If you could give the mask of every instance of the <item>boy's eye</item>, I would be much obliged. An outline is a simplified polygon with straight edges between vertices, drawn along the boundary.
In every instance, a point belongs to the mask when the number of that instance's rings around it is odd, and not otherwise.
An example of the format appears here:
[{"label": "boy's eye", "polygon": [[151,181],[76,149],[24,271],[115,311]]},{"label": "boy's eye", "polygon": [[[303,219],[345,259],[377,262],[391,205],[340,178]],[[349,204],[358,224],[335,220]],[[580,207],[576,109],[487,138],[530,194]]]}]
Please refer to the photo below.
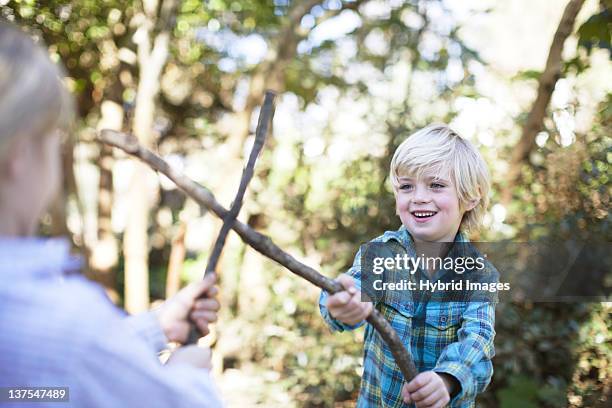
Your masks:
[{"label": "boy's eye", "polygon": [[444,188],[445,186],[443,184],[437,183],[431,183],[431,188],[436,189]]},{"label": "boy's eye", "polygon": [[400,186],[400,190],[406,190],[404,191],[410,190],[414,187],[410,184],[403,184],[401,185]]}]

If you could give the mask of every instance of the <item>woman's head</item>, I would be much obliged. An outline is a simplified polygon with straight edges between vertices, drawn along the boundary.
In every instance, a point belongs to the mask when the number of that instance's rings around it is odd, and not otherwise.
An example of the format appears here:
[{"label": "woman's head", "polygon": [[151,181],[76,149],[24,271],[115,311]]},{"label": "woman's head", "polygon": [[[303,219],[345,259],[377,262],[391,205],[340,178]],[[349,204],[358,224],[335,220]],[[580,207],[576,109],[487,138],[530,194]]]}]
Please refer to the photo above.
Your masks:
[{"label": "woman's head", "polygon": [[26,34],[17,27],[0,19],[0,98],[1,102],[0,107],[0,156],[4,154],[10,141],[15,137],[34,136],[42,136],[56,129],[68,129],[74,117],[74,103],[72,97],[62,84],[61,79],[63,75],[62,69],[51,61],[45,49],[37,44]]},{"label": "woman's head", "polygon": [[45,49],[37,44],[16,26],[0,20],[0,215],[4,223],[10,222],[15,225],[1,226],[4,230],[0,233],[32,234],[41,214],[56,195],[61,181],[60,135],[69,129],[74,117],[74,100],[62,83],[63,70],[51,61]]}]

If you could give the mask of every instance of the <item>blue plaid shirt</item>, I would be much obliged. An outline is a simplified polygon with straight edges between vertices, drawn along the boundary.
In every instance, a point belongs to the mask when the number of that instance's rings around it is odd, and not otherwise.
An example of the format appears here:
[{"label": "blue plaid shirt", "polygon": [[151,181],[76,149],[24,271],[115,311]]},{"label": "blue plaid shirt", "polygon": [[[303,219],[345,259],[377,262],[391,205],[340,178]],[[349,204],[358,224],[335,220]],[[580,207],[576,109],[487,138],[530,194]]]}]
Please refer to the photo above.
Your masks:
[{"label": "blue plaid shirt", "polygon": [[[410,352],[418,371],[431,371],[450,374],[460,383],[460,390],[451,398],[450,407],[474,407],[477,394],[483,392],[489,383],[493,373],[492,358],[494,354],[494,335],[495,304],[491,302],[439,302],[423,301],[399,301],[375,302],[374,306],[388,321],[396,331]],[[372,326],[364,321],[354,326],[347,325],[331,317],[326,305],[328,293],[323,290],[319,302],[322,316],[333,331],[353,330],[366,324],[364,343],[364,369],[357,407],[415,407],[402,402],[401,391],[404,380],[389,348]],[[405,248],[409,256],[416,257],[413,239],[403,225],[396,231],[388,231],[370,242],[386,242],[394,239]],[[359,288],[361,281],[361,251],[358,251],[352,267],[346,272],[353,277]],[[486,268],[497,281],[498,274],[493,266],[487,262]],[[468,242],[464,235],[459,233],[454,242]],[[441,278],[442,271],[438,271],[431,280],[435,282]]]}]

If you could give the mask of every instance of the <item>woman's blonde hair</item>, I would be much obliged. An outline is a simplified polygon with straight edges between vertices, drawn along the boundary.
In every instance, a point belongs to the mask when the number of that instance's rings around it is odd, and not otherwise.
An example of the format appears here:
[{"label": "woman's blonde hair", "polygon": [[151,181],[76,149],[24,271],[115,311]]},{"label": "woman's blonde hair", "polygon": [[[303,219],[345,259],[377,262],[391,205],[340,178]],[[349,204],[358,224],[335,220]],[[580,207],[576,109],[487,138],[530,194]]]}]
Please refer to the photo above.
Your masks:
[{"label": "woman's blonde hair", "polygon": [[0,19],[0,159],[4,156],[6,148],[15,136],[42,136],[55,129],[69,130],[75,115],[75,108],[73,97],[62,84],[63,69],[51,61],[47,52],[42,46],[35,44],[31,37],[12,24]]},{"label": "woman's blonde hair", "polygon": [[490,180],[486,164],[474,145],[444,124],[432,124],[410,135],[395,151],[390,167],[390,178],[396,195],[398,191],[400,177],[410,177],[418,179],[425,177],[450,177],[456,189],[461,208],[465,209],[469,203],[478,200],[477,205],[471,210],[466,212],[463,217],[460,229],[465,230],[475,230],[479,228],[489,203]]}]

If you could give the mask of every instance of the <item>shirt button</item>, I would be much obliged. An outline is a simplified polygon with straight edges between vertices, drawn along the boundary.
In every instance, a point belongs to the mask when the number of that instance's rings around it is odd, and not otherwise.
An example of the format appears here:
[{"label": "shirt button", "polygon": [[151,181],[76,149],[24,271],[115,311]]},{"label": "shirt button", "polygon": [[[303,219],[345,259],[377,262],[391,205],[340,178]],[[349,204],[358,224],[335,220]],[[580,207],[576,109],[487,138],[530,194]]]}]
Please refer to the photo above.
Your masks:
[{"label": "shirt button", "polygon": [[447,319],[447,317],[445,316],[441,316],[440,318],[440,322],[443,323],[445,323]]}]

